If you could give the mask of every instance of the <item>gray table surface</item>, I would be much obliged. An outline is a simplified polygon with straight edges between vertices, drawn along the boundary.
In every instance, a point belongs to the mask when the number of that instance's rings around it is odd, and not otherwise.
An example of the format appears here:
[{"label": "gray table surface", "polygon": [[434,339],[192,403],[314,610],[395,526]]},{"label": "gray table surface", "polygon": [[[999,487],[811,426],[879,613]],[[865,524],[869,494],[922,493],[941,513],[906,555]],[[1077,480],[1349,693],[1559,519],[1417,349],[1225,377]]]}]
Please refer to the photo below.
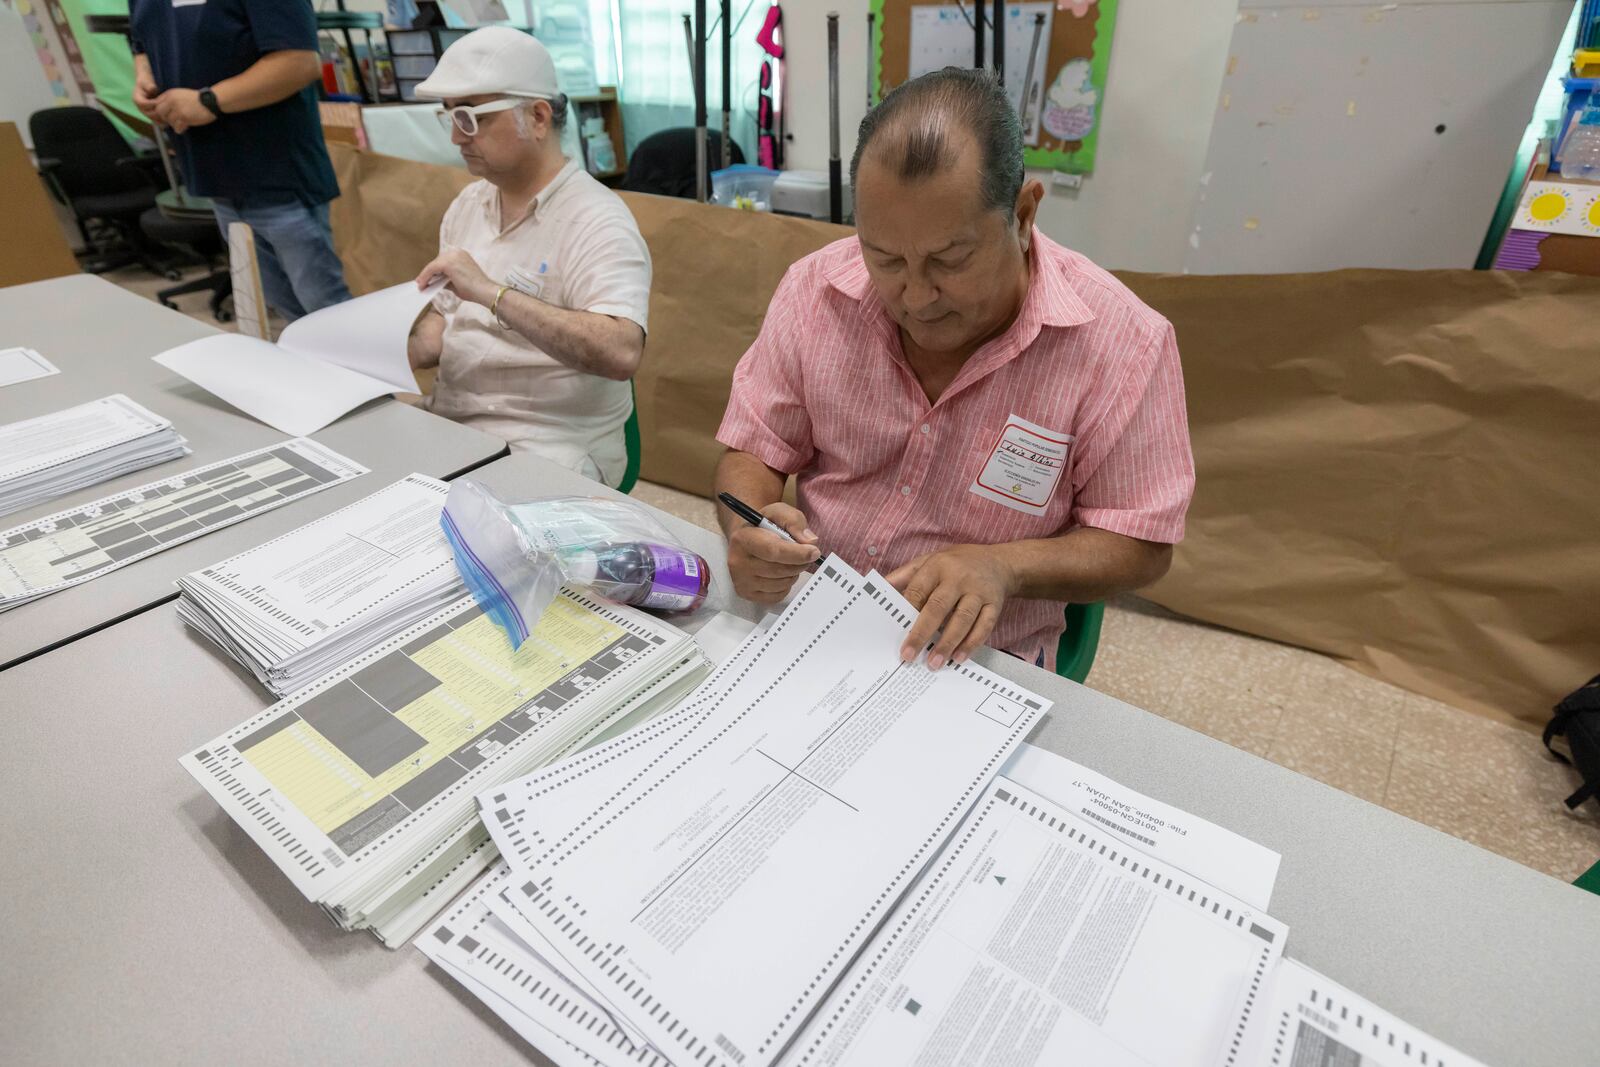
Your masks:
[{"label": "gray table surface", "polygon": [[[546,1062],[413,949],[384,950],[366,936],[339,932],[178,766],[177,759],[270,702],[252,680],[186,631],[165,605],[0,674],[0,909],[0,1046],[8,1063],[474,1063]],[[1494,1066],[1594,1064],[1600,1047],[1600,1016],[1593,1004],[1593,968],[1600,955],[1600,899],[1150,714],[1000,654],[982,652],[986,665],[1056,701],[1032,741],[1282,852],[1283,860],[1270,912],[1290,926],[1288,953]],[[520,455],[474,473],[500,492],[524,496],[603,492],[593,484]],[[662,521],[716,565],[711,605],[756,618],[753,605],[729,604],[720,538],[664,515]]]},{"label": "gray table surface", "polygon": [[[286,439],[285,434],[255,420],[151,360],[152,355],[218,331],[87,274],[0,289],[0,345],[33,347],[61,369],[57,375],[0,388],[0,424],[41,415],[120,392],[169,420],[188,441],[192,455],[166,462],[0,517],[0,530]],[[370,473],[138,561],[83,584],[46,596],[0,615],[0,669],[177,595],[174,580],[327,514],[410,472],[447,478],[505,453],[504,441],[401,403],[385,399],[369,403],[314,435],[314,439],[370,469]]]}]

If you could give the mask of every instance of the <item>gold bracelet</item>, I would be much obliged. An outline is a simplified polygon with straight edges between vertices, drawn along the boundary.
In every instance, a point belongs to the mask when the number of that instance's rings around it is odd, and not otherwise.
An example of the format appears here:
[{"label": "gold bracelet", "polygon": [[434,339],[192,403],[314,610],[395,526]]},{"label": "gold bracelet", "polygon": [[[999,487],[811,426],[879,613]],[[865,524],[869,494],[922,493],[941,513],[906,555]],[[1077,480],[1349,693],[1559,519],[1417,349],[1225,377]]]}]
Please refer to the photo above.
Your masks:
[{"label": "gold bracelet", "polygon": [[497,325],[502,329],[508,330],[511,329],[510,325],[502,319],[498,312],[498,304],[505,293],[513,287],[508,284],[500,286],[490,307],[491,314],[494,318]]}]

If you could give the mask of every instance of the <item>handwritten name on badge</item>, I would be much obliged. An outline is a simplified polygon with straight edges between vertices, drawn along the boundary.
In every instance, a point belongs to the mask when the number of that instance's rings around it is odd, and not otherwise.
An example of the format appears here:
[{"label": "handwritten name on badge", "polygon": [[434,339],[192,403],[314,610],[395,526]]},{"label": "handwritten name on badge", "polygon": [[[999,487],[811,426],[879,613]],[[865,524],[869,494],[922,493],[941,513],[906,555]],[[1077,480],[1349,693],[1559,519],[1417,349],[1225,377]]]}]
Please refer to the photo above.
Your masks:
[{"label": "handwritten name on badge", "polygon": [[969,489],[972,493],[1023,513],[1043,515],[1066,468],[1074,436],[1049,429],[1012,414],[998,435],[988,458]]}]

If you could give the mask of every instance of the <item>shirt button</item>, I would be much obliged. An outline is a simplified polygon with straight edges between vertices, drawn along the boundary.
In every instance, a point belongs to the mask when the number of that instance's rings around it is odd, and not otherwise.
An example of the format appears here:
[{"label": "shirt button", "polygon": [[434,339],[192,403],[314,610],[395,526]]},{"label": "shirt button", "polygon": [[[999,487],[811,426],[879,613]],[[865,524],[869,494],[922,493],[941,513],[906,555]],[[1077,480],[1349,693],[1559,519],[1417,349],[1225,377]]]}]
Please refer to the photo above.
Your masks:
[{"label": "shirt button", "polygon": [[920,432],[925,435],[930,433],[930,428],[929,424],[923,423],[920,428]]},{"label": "shirt button", "polygon": [[912,488],[908,485],[906,485],[901,487],[902,495],[908,496],[912,493]]},{"label": "shirt button", "polygon": [[876,557],[878,554],[878,548],[875,546],[868,546],[867,552],[870,557]]}]

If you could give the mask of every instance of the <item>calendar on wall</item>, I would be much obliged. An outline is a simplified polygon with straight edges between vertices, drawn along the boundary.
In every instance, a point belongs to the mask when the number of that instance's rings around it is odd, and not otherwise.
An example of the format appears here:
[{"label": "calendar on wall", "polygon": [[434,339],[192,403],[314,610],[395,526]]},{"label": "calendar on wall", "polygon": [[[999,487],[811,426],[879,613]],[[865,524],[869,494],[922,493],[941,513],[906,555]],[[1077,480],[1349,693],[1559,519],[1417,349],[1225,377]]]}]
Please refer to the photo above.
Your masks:
[{"label": "calendar on wall", "polygon": [[[1004,6],[1005,86],[1023,124],[1026,164],[1076,173],[1092,172],[1097,144],[1117,0],[1026,0]],[[968,67],[974,64],[975,18],[993,19],[993,6],[978,0],[872,0],[879,27],[875,73],[879,96],[912,77],[950,65]],[[993,25],[985,25],[986,67],[993,66]]]},{"label": "calendar on wall", "polygon": [[[1045,61],[1055,7],[1053,0],[1037,0],[1006,7],[1005,52],[1006,90],[1023,123],[1025,144],[1031,147],[1038,144],[1045,91]],[[909,78],[949,66],[970,66],[974,55],[974,29],[970,12],[954,3],[912,7],[909,70]],[[995,53],[994,34],[985,35],[990,67]]]}]

